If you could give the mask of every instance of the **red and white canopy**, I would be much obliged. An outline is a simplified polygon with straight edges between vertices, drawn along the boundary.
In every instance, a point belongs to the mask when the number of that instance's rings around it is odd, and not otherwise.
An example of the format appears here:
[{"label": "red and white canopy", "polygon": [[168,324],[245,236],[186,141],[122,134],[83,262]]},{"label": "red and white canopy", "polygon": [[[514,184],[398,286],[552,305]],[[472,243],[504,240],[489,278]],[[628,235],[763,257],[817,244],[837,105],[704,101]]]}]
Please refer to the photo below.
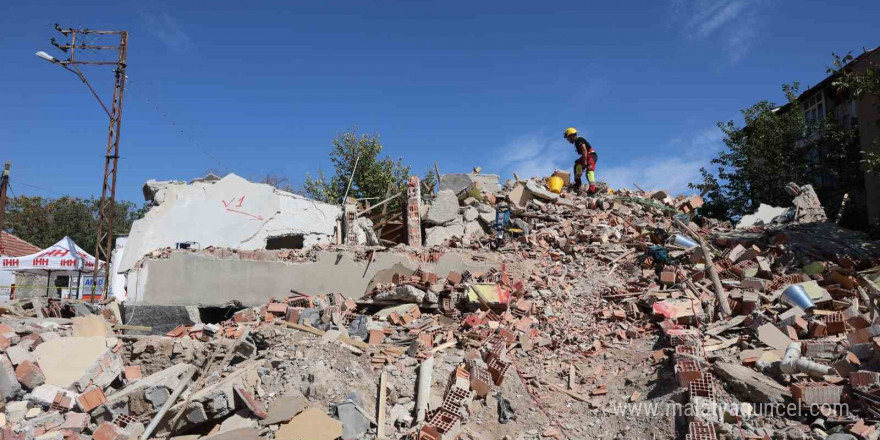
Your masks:
[{"label": "red and white canopy", "polygon": [[[17,271],[50,271],[93,272],[95,268],[95,258],[84,251],[74,243],[70,237],[65,237],[55,244],[34,254],[17,257],[0,257],[0,270]],[[100,261],[102,270],[105,263]]]}]

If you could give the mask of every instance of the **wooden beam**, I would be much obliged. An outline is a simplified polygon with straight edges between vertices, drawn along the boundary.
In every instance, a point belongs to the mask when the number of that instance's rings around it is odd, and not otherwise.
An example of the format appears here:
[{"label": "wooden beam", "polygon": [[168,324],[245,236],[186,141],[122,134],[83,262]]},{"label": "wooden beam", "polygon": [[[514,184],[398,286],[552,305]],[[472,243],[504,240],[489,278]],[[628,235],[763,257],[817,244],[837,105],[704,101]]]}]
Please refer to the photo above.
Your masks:
[{"label": "wooden beam", "polygon": [[385,439],[386,410],[387,390],[387,372],[383,371],[380,377],[377,422],[377,439]]},{"label": "wooden beam", "polygon": [[[283,321],[276,319],[274,323],[283,325],[287,327],[311,333],[317,336],[323,336],[326,332],[322,330],[309,326]],[[340,341],[353,346],[362,350],[368,350],[368,344],[358,340],[345,336],[340,335],[338,339]]]}]

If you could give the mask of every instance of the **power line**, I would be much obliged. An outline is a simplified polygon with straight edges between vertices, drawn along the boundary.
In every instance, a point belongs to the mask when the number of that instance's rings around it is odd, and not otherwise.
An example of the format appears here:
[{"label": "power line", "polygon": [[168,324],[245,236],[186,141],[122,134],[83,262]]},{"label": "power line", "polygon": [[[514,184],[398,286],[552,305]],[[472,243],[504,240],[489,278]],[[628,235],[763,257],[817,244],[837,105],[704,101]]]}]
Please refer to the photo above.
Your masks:
[{"label": "power line", "polygon": [[218,157],[209,153],[207,149],[200,144],[195,138],[186,131],[164,111],[159,108],[158,104],[153,102],[146,94],[141,94],[138,88],[132,89],[131,85],[132,81],[129,80],[126,85],[126,90],[133,90],[134,94],[146,104],[162,118],[166,123],[170,125],[172,129],[199,149],[204,156],[214,162],[219,168],[229,170],[231,168],[220,161]]},{"label": "power line", "polygon": [[67,196],[67,194],[64,194],[53,190],[22,182],[18,181],[15,183],[25,186],[29,187],[48,192],[54,194],[62,196]]}]

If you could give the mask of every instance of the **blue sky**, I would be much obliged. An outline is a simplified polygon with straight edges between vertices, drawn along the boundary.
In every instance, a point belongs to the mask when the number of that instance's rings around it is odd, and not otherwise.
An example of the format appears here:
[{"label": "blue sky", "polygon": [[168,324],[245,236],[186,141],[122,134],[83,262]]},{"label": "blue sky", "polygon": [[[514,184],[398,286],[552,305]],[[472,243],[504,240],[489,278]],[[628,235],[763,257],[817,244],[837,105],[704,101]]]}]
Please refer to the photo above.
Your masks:
[{"label": "blue sky", "polygon": [[[507,179],[515,171],[523,177],[569,167],[575,158],[573,148],[561,138],[566,126],[577,126],[600,153],[597,177],[614,185],[684,190],[722,144],[716,121],[740,118],[738,111],[761,99],[782,100],[781,83],[800,80],[803,88],[822,79],[832,54],[880,45],[876,29],[880,1],[849,1],[844,8],[820,1],[698,0],[663,0],[638,2],[428,1],[241,2],[122,1],[116,2],[9,1],[0,3],[0,58],[0,159],[13,162],[12,189],[16,195],[99,195],[107,122],[102,110],[75,76],[33,56],[38,49],[60,56],[47,39],[60,36],[51,25],[130,31],[128,87],[125,93],[118,198],[141,202],[141,186],[146,179],[191,179],[212,168],[256,179],[270,172],[286,176],[295,184],[319,167],[329,168],[327,157],[333,135],[354,126],[381,134],[387,155],[401,156],[420,173],[437,161],[442,172],[466,171],[478,165]],[[85,73],[107,100],[112,89],[110,69],[90,68]]]}]

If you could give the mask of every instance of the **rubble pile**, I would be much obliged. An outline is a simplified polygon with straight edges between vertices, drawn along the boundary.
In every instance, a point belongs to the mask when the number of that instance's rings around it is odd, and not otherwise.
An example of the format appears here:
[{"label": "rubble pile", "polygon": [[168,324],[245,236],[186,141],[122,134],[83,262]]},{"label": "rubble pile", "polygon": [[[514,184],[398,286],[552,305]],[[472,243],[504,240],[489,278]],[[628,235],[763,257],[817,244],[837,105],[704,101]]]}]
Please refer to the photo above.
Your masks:
[{"label": "rubble pile", "polygon": [[[493,252],[502,264],[483,272],[400,271],[373,283],[365,296],[354,300],[334,291],[311,295],[295,292],[257,307],[238,307],[222,322],[181,325],[162,335],[131,335],[151,329],[125,325],[118,304],[34,299],[7,304],[0,319],[0,390],[4,403],[2,438],[118,440],[140,438],[324,440],[382,438],[441,440],[463,439],[640,438],[733,439],[878,438],[875,423],[880,417],[880,329],[875,306],[880,276],[877,244],[825,223],[813,199],[785,224],[751,225],[748,230],[694,215],[702,203],[700,196],[671,196],[665,191],[620,190],[590,197],[565,190],[556,195],[537,179],[494,185],[491,177],[441,179],[441,190],[421,213],[427,248],[323,245],[370,263],[377,252],[402,252],[428,264],[446,252],[459,252],[476,261]],[[309,251],[264,251],[286,261],[307,261]],[[200,250],[225,258],[245,258],[225,247]],[[811,191],[795,185],[796,198]],[[159,250],[151,258],[167,257],[168,250]],[[637,409],[647,403],[660,412]]]}]

